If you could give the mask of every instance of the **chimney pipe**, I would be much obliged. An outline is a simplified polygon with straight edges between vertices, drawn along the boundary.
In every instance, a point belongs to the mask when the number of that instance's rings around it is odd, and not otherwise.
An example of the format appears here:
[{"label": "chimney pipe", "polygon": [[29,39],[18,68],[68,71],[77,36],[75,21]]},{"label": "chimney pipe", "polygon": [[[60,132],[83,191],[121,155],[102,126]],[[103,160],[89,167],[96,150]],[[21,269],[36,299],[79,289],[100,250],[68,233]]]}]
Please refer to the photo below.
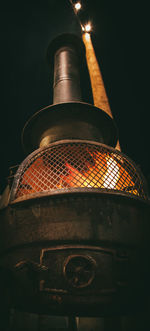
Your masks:
[{"label": "chimney pipe", "polygon": [[111,146],[115,146],[117,141],[117,129],[113,119],[102,110],[88,103],[82,102],[81,97],[79,75],[79,67],[80,61],[84,58],[85,48],[82,39],[75,35],[69,34],[64,34],[59,36],[50,43],[47,53],[47,59],[50,66],[54,72],[53,101],[53,104],[41,110],[33,115],[26,124],[23,130],[22,139],[23,146],[26,153],[30,153],[37,148],[47,146],[51,143],[64,139],[76,139],[97,141]]},{"label": "chimney pipe", "polygon": [[56,51],[54,61],[54,75],[53,96],[53,104],[75,101],[81,101],[80,80],[78,67],[78,63],[77,54],[73,46],[68,46],[62,47]]}]

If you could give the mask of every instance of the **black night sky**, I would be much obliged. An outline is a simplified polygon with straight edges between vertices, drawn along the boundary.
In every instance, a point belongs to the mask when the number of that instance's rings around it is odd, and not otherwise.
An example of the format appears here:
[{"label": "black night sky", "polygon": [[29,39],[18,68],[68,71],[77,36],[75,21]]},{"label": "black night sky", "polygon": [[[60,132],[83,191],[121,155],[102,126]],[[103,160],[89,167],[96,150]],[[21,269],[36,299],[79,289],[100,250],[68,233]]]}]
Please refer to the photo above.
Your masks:
[{"label": "black night sky", "polygon": [[[9,167],[20,163],[25,157],[21,145],[21,131],[28,118],[38,110],[52,103],[52,78],[50,74],[50,69],[46,61],[46,52],[49,42],[56,36],[64,32],[80,33],[80,27],[71,7],[69,0],[56,0],[22,1],[18,2],[9,0],[0,5],[0,59],[1,101],[0,124],[0,146],[1,150],[0,175],[0,194],[3,191],[9,171]],[[119,130],[122,151],[138,164],[150,184],[149,119],[149,19],[149,10],[144,3],[132,0],[128,1],[84,0],[83,5],[82,19],[86,21],[91,20],[93,27],[92,38],[95,50],[101,69],[112,111]],[[83,101],[92,103],[89,80],[86,66],[81,73],[81,81]]]}]

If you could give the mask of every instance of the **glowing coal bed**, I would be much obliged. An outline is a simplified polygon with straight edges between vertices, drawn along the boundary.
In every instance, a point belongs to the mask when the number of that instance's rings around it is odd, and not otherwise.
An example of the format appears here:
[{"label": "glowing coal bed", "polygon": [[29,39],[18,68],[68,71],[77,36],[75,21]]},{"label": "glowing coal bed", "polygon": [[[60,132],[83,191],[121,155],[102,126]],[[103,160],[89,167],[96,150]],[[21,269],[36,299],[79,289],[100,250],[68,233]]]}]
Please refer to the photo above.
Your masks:
[{"label": "glowing coal bed", "polygon": [[33,197],[44,193],[48,194],[56,192],[61,192],[73,190],[79,191],[85,187],[87,192],[93,189],[99,189],[105,191],[118,191],[128,195],[137,196],[146,199],[146,191],[143,178],[139,170],[131,160],[124,155],[113,148],[107,146],[102,144],[84,141],[70,140],[72,141],[63,141],[54,143],[45,148],[39,149],[28,156],[20,166],[15,176],[11,196],[11,200],[21,200]]}]

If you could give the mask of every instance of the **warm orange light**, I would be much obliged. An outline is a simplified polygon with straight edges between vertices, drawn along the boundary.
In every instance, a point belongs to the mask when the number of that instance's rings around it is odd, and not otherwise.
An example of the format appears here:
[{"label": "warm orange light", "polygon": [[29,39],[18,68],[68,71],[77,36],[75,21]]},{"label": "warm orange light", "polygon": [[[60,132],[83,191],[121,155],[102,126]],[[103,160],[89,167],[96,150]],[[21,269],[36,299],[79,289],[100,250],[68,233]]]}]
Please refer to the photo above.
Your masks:
[{"label": "warm orange light", "polygon": [[[23,176],[22,183],[21,195],[24,195],[38,192],[47,190],[48,185],[50,190],[51,189],[55,187],[54,186],[53,183],[51,186],[50,178],[53,174],[50,168],[51,167],[46,167],[44,163],[42,158],[38,158],[26,171]],[[42,179],[45,178],[44,180]],[[45,175],[46,173],[46,177]]]},{"label": "warm orange light", "polygon": [[81,3],[79,2],[77,2],[74,6],[77,11],[81,9]]},{"label": "warm orange light", "polygon": [[[17,193],[17,197],[21,197],[21,196],[45,191],[46,192],[59,189],[80,188],[94,188],[109,189],[120,190],[137,195],[139,194],[135,186],[134,180],[126,169],[122,160],[119,156],[112,155],[111,153],[95,151],[92,152],[87,149],[83,155],[83,151],[79,156],[80,150],[69,149],[68,152],[72,160],[66,159],[66,154],[62,155],[58,154],[55,163],[50,156],[47,160],[48,153],[45,158],[39,157],[28,167],[24,173]],[[60,165],[57,161],[60,160]],[[81,157],[81,159],[77,156]]]},{"label": "warm orange light", "polygon": [[86,41],[90,41],[90,35],[87,31],[85,34],[85,37]]},{"label": "warm orange light", "polygon": [[[82,27],[83,32],[82,36],[86,51],[86,59],[91,83],[94,105],[99,108],[106,112],[109,116],[113,118],[113,116],[111,110],[106,92],[102,75],[100,68],[99,63],[97,60],[95,52],[92,41],[91,36],[89,32],[90,27],[88,23],[87,25]],[[118,140],[116,147],[119,151],[121,150],[120,145]]]},{"label": "warm orange light", "polygon": [[[119,190],[130,192],[135,185],[131,178],[131,177],[127,171],[111,157],[105,155],[101,155],[98,152],[95,161],[95,166],[91,167],[84,173],[82,173],[76,169],[68,163],[66,163],[66,167],[68,170],[68,176],[62,176],[60,183],[60,188],[63,188],[64,186],[71,187],[82,187],[99,188],[103,188]],[[138,195],[138,193],[136,189],[131,192]]]}]

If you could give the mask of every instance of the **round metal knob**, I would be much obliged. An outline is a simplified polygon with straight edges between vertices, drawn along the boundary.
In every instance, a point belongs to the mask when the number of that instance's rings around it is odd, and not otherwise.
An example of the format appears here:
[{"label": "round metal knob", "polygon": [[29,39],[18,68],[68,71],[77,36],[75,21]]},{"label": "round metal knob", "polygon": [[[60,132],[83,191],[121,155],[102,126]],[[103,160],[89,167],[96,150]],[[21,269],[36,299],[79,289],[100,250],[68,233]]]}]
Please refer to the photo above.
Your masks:
[{"label": "round metal knob", "polygon": [[96,262],[92,258],[88,256],[78,255],[70,255],[65,262],[64,267],[64,273],[65,277],[70,285],[77,288],[81,288],[86,287],[91,284],[95,276],[95,272]]}]

